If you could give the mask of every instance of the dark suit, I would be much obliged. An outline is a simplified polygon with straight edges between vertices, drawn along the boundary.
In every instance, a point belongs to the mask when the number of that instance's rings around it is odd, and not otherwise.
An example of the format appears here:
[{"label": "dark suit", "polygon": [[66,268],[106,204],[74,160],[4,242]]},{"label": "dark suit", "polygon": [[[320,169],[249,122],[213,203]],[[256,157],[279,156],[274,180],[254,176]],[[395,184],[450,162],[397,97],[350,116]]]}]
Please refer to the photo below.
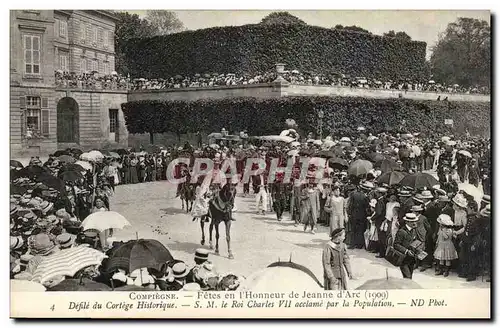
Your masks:
[{"label": "dark suit", "polygon": [[[416,234],[415,229],[409,230],[405,224],[396,234],[394,241],[394,248],[399,251],[403,253],[410,251],[414,252],[416,250],[411,246],[410,246],[412,242],[416,240]],[[400,268],[403,278],[411,279],[415,266],[416,261],[414,257],[406,256]]]},{"label": "dark suit", "polygon": [[381,231],[381,226],[385,219],[386,209],[386,200],[383,196],[377,198],[377,203],[375,209],[375,213],[373,218],[378,234],[379,239],[378,252],[381,257],[385,257],[386,250],[387,244],[387,232]]},{"label": "dark suit", "polygon": [[273,204],[273,209],[275,210],[277,217],[278,220],[280,220],[285,209],[287,193],[286,194],[286,189],[287,189],[285,184],[281,182],[276,182],[272,184],[271,189],[271,193]]},{"label": "dark suit", "polygon": [[365,243],[364,240],[364,232],[366,228],[367,222],[366,218],[368,214],[369,206],[369,199],[363,192],[359,191],[354,191],[350,197],[347,211],[349,219],[350,226],[352,230],[352,237],[351,246],[357,248],[363,248]]}]

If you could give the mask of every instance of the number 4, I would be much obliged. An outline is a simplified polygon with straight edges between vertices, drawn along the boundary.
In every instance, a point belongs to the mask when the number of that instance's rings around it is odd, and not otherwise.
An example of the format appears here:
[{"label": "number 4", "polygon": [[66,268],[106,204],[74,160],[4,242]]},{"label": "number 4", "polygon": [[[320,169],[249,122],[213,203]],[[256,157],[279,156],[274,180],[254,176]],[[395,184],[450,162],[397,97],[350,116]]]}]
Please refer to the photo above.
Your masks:
[{"label": "number 4", "polygon": [[53,312],[55,308],[55,307],[54,303],[50,308]]}]

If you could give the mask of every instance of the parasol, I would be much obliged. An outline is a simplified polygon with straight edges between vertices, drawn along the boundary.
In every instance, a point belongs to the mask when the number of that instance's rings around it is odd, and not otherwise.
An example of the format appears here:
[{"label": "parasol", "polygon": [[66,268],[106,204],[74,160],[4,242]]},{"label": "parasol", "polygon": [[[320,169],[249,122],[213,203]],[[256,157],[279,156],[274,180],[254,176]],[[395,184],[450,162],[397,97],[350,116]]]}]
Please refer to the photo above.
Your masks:
[{"label": "parasol", "polygon": [[470,152],[465,150],[461,150],[457,152],[459,153],[457,154],[460,154],[467,157],[472,158],[472,156]]},{"label": "parasol", "polygon": [[413,188],[414,190],[419,189],[425,188],[429,189],[429,190],[433,188],[433,186],[440,184],[439,183],[433,176],[427,173],[419,172],[412,174],[405,177],[400,181],[400,185],[403,186],[407,186]]},{"label": "parasol", "polygon": [[483,192],[478,188],[471,184],[467,183],[461,183],[458,185],[458,189],[463,191],[465,193],[473,197],[476,202],[480,203],[483,196]]},{"label": "parasol", "polygon": [[61,162],[66,163],[75,163],[76,161],[77,160],[73,157],[69,155],[62,155],[56,158]]},{"label": "parasol", "polygon": [[100,265],[102,261],[106,256],[105,254],[92,248],[83,246],[79,246],[73,248],[65,249],[47,257],[37,266],[33,275],[32,281],[43,283],[46,281],[58,276],[69,276],[71,277],[80,270],[86,267],[96,265]]},{"label": "parasol", "polygon": [[111,272],[117,269],[122,269],[128,272],[132,272],[137,269],[144,268],[153,268],[159,270],[164,263],[171,261],[173,257],[167,248],[163,244],[156,240],[148,239],[138,239],[129,241],[121,245],[109,252],[109,259],[103,264],[106,272]]},{"label": "parasol", "polygon": [[324,289],[316,276],[307,268],[301,265],[291,262],[278,262],[270,265],[266,268],[256,272],[247,277],[239,286],[238,290],[249,291],[272,291],[276,292],[281,291],[289,291],[292,286],[300,286],[301,289],[311,291],[320,291]]},{"label": "parasol", "polygon": [[373,169],[373,166],[371,162],[364,160],[359,159],[351,163],[348,169],[348,170],[349,175],[359,176],[367,174],[367,173]]},{"label": "parasol", "polygon": [[24,167],[22,163],[16,160],[10,160],[10,167],[13,168],[22,168]]},{"label": "parasol", "polygon": [[91,171],[93,169],[93,165],[90,163],[86,161],[78,161],[73,164],[75,164],[80,165],[84,170]]},{"label": "parasol", "polygon": [[78,181],[84,179],[84,176],[79,172],[81,171],[68,170],[66,171],[64,171],[59,174],[59,178],[67,182],[73,182]]},{"label": "parasol", "polygon": [[293,142],[296,139],[286,136],[271,135],[269,136],[265,136],[255,137],[255,139],[260,140],[269,141],[273,141],[289,143]]},{"label": "parasol", "polygon": [[380,184],[384,184],[384,183],[390,186],[396,184],[400,183],[400,182],[404,177],[408,175],[407,173],[399,171],[394,171],[390,172],[387,172],[383,174],[377,178],[377,182]]},{"label": "parasol", "polygon": [[347,161],[347,160],[338,157],[334,157],[329,159],[329,166],[333,168],[344,169],[348,167],[349,165]]},{"label": "parasol", "polygon": [[59,157],[65,155],[70,155],[70,152],[67,150],[58,150],[52,154],[56,157]]},{"label": "parasol", "polygon": [[381,172],[384,173],[393,171],[397,170],[401,170],[401,166],[391,159],[384,159],[375,163],[375,167],[378,168],[380,168]]},{"label": "parasol", "polygon": [[94,229],[100,232],[104,231],[108,229],[122,229],[126,226],[130,226],[130,223],[120,214],[116,212],[112,211],[102,211],[93,213],[86,217],[82,223],[83,231],[87,230]]},{"label": "parasol", "polygon": [[319,152],[318,151],[317,156],[325,158],[331,158],[335,157],[335,154],[331,151],[327,150],[323,150]]}]

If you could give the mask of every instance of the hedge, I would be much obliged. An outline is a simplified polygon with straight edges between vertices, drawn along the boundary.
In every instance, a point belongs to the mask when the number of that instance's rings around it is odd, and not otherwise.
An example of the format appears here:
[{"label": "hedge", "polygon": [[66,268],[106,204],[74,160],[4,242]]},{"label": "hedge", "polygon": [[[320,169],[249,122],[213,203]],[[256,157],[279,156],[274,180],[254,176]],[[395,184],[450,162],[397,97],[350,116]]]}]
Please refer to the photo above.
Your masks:
[{"label": "hedge", "polygon": [[[252,98],[248,97],[240,98],[204,99],[190,102],[184,101],[153,101],[149,100],[128,102],[121,105],[129,133],[156,133],[173,132],[178,134],[190,132],[203,131],[208,133],[219,131],[223,127],[231,131],[240,131],[246,128],[251,135],[263,135],[278,134],[284,127],[284,123],[287,118],[293,118],[299,125],[300,130],[306,132],[318,132],[318,110],[324,111],[323,126],[323,135],[332,134],[337,136],[350,135],[356,132],[357,127],[362,126],[375,133],[386,131],[437,133],[451,133],[460,134],[468,131],[472,134],[489,136],[491,123],[490,116],[490,103],[473,102],[419,101],[407,99],[372,99],[357,97],[335,97],[314,96],[308,97]],[[453,119],[454,124],[453,128],[444,124],[445,119]]]},{"label": "hedge", "polygon": [[131,40],[125,50],[126,62],[132,76],[148,78],[171,77],[176,75],[191,76],[195,74],[230,73],[241,75],[248,74],[252,76],[272,70],[278,62],[286,64],[287,69],[305,72],[333,74],[340,73],[358,77],[399,80],[405,78],[414,79],[427,78],[425,66],[426,42],[406,41],[394,38],[338,29],[331,29],[309,25],[291,24],[276,25],[254,24],[241,26],[217,27],[148,38]]}]

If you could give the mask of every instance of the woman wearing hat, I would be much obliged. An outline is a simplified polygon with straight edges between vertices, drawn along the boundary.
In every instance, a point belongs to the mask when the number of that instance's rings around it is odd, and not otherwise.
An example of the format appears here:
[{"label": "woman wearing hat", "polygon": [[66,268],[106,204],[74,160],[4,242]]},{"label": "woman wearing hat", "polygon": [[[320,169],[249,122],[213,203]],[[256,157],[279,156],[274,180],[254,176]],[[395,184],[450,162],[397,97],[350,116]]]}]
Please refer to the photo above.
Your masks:
[{"label": "woman wearing hat", "polygon": [[306,188],[302,190],[300,198],[301,198],[300,209],[301,221],[304,225],[304,233],[309,225],[311,228],[311,233],[314,234],[315,232],[315,226],[319,217],[319,211],[320,207],[319,198],[319,193],[318,189],[314,187],[312,183],[309,183]]},{"label": "woman wearing hat", "polygon": [[330,233],[330,240],[324,247],[322,255],[322,261],[324,272],[324,286],[325,290],[346,290],[348,279],[352,279],[352,272],[349,258],[345,244],[343,242],[345,238],[345,233],[344,228],[337,228]]},{"label": "woman wearing hat", "polygon": [[436,275],[443,275],[446,277],[448,276],[451,266],[451,261],[452,261],[458,258],[458,255],[452,240],[453,234],[453,223],[450,217],[445,214],[440,214],[437,220],[439,227],[434,255],[434,258],[440,262],[436,266]]}]

